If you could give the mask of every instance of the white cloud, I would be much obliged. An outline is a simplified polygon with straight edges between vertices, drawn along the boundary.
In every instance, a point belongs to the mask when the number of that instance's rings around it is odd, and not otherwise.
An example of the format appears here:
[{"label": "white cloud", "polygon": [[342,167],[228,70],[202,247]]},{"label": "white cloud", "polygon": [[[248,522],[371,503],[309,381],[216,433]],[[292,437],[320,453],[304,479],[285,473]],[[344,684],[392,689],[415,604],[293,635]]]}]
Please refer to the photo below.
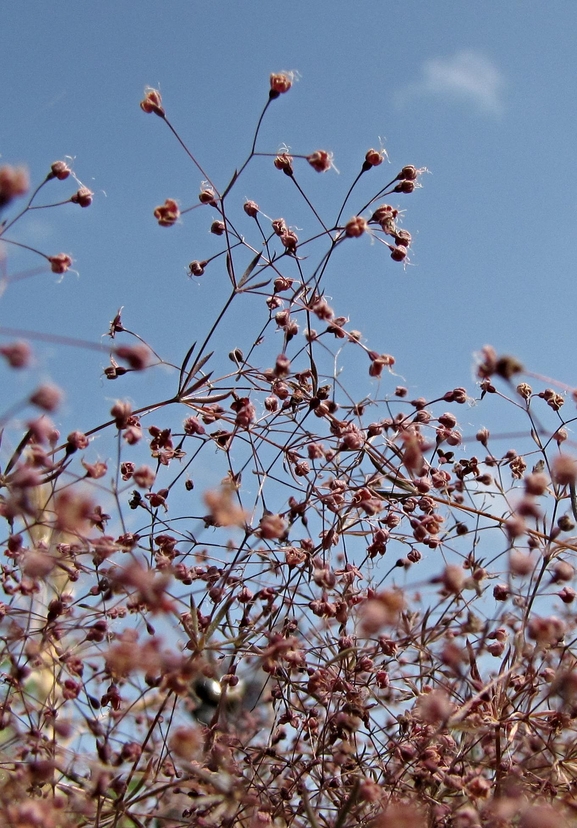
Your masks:
[{"label": "white cloud", "polygon": [[422,67],[422,78],[415,83],[410,84],[398,94],[399,101],[406,100],[407,95],[418,96],[437,96],[450,102],[461,101],[473,104],[477,109],[490,114],[499,114],[503,109],[502,93],[504,86],[504,79],[495,65],[487,58],[477,51],[460,51],[448,58],[433,58],[425,61]]}]

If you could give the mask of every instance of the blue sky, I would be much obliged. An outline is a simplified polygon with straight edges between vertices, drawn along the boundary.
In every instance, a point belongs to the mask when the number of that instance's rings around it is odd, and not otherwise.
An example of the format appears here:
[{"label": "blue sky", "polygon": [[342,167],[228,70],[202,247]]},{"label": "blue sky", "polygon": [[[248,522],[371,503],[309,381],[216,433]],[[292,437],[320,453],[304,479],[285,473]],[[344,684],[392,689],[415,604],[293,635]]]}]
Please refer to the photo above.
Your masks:
[{"label": "blue sky", "polygon": [[[349,186],[368,148],[382,143],[389,153],[391,177],[408,162],[429,169],[421,190],[398,204],[407,210],[405,225],[415,236],[411,265],[403,270],[363,238],[339,259],[326,288],[336,312],[348,314],[372,347],[395,355],[398,370],[415,396],[433,397],[458,384],[473,388],[473,353],[486,343],[517,356],[532,370],[577,385],[576,279],[577,169],[576,165],[577,7],[574,2],[363,2],[252,3],[230,2],[77,2],[31,0],[1,5],[0,46],[3,95],[0,128],[1,163],[27,163],[33,181],[40,181],[54,160],[72,155],[77,176],[96,193],[93,205],[86,211],[72,205],[28,217],[15,235],[51,253],[71,252],[79,275],[69,274],[59,283],[50,273],[12,284],[0,301],[0,324],[100,341],[118,307],[124,306],[125,322],[165,355],[177,359],[200,331],[214,300],[206,283],[186,278],[187,262],[204,256],[214,241],[194,213],[170,230],[156,227],[151,211],[168,196],[194,204],[201,179],[158,118],[144,115],[138,107],[145,84],[160,87],[171,119],[219,184],[246,155],[250,133],[267,95],[270,71],[296,69],[302,78],[271,112],[262,134],[262,145],[275,152],[284,141],[296,151],[332,150],[339,173],[306,179],[321,207]],[[38,350],[36,375],[75,387],[86,406],[78,412],[72,393],[60,418],[85,429],[104,416],[113,398],[126,393],[145,403],[152,380],[149,375],[114,387],[100,379],[105,361],[99,353],[80,353],[51,344]],[[10,249],[9,274],[37,265],[30,257]],[[240,188],[247,198],[262,185],[258,172]],[[276,179],[269,198],[283,204],[282,181]],[[233,345],[242,318],[233,317],[227,331]],[[71,193],[67,183],[52,186],[51,194]],[[23,392],[31,378],[18,376]]]}]

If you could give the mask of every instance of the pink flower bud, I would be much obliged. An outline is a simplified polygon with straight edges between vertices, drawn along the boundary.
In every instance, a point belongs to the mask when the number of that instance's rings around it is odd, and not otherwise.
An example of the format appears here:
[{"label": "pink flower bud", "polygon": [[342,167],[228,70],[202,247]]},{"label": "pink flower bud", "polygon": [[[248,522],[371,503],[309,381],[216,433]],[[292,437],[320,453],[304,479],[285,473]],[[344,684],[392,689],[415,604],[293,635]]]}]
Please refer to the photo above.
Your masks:
[{"label": "pink flower bud", "polygon": [[413,192],[415,188],[415,184],[414,181],[408,180],[402,180],[394,188],[393,192],[403,193],[408,194]]},{"label": "pink flower bud", "polygon": [[292,157],[286,153],[284,153],[277,156],[274,161],[274,165],[278,170],[282,170],[286,175],[291,176],[293,175]]},{"label": "pink flower bud", "polygon": [[17,341],[0,347],[0,353],[6,360],[10,367],[18,369],[27,367],[30,363],[32,356],[32,351],[28,343],[24,341]]},{"label": "pink flower bud", "polygon": [[51,271],[58,274],[64,274],[69,269],[72,264],[72,259],[69,255],[62,253],[47,258],[51,265]]},{"label": "pink flower bud", "polygon": [[287,230],[280,237],[281,242],[289,253],[295,253],[297,247],[298,241],[298,236],[292,231]]},{"label": "pink flower bud", "polygon": [[145,89],[145,97],[140,103],[140,107],[144,112],[157,114],[160,118],[165,116],[165,111],[162,105],[162,99],[159,91],[147,86]]},{"label": "pink flower bud", "polygon": [[284,72],[279,73],[272,73],[270,76],[270,90],[269,97],[273,99],[289,91],[292,86],[294,78],[293,73]]},{"label": "pink flower bud", "polygon": [[394,261],[401,262],[406,258],[407,254],[407,248],[403,245],[399,245],[395,247],[390,247],[391,253],[391,257]]},{"label": "pink flower bud", "polygon": [[142,344],[130,346],[120,346],[116,348],[114,353],[118,358],[126,361],[132,370],[139,371],[145,369],[150,363],[150,359],[151,353],[148,347]]},{"label": "pink flower bud", "polygon": [[91,205],[93,198],[93,193],[86,187],[81,187],[70,199],[71,203],[76,203],[85,208]]},{"label": "pink flower bud", "polygon": [[269,540],[281,538],[287,530],[286,521],[278,514],[267,514],[261,518],[259,525],[258,532],[259,537]]},{"label": "pink flower bud", "polygon": [[211,233],[218,236],[222,236],[225,232],[226,227],[223,221],[219,220],[215,220],[212,224],[210,230]]},{"label": "pink flower bud", "polygon": [[207,187],[199,192],[199,200],[201,204],[205,204],[216,205],[216,197],[215,193],[213,189]]},{"label": "pink flower bud", "polygon": [[62,399],[62,392],[56,385],[46,384],[39,387],[30,395],[29,402],[37,407],[49,412],[55,411],[58,407]]},{"label": "pink flower bud", "polygon": [[332,154],[323,150],[318,150],[306,157],[308,162],[318,173],[328,171],[332,165]]},{"label": "pink flower bud", "polygon": [[365,154],[365,160],[366,164],[370,167],[374,167],[378,166],[382,163],[385,154],[382,150],[379,151],[372,148]]},{"label": "pink flower bud", "polygon": [[[419,172],[413,165],[405,165],[397,177],[398,180],[407,180],[412,181],[416,180]],[[421,172],[425,172],[424,168]]]},{"label": "pink flower bud", "polygon": [[256,218],[259,211],[259,206],[253,201],[249,200],[244,203],[243,208],[246,214],[252,218]]},{"label": "pink flower bud", "polygon": [[51,166],[51,171],[49,175],[50,178],[56,177],[59,180],[64,180],[70,176],[71,171],[67,164],[63,161],[55,161]]},{"label": "pink flower bud", "polygon": [[367,227],[367,221],[363,218],[359,216],[355,216],[348,221],[345,227],[345,235],[348,237],[353,237],[355,238],[360,236],[366,231]]},{"label": "pink flower bud", "polygon": [[564,485],[575,484],[577,477],[577,461],[573,458],[567,455],[559,455],[553,459],[551,474],[553,481],[560,485]]}]

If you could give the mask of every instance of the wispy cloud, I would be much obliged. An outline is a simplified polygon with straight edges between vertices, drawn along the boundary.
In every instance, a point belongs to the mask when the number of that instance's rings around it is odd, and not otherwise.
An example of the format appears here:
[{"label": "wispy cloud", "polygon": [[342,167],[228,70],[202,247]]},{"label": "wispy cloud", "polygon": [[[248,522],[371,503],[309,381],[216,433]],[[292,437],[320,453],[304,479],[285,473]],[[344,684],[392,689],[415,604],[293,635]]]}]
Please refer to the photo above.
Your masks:
[{"label": "wispy cloud", "polygon": [[504,107],[503,102],[504,78],[493,62],[479,52],[463,50],[445,58],[433,58],[423,62],[421,79],[408,85],[399,94],[398,101],[406,101],[407,96],[436,96],[450,102],[462,101],[473,105],[480,111],[491,114],[500,114]]}]

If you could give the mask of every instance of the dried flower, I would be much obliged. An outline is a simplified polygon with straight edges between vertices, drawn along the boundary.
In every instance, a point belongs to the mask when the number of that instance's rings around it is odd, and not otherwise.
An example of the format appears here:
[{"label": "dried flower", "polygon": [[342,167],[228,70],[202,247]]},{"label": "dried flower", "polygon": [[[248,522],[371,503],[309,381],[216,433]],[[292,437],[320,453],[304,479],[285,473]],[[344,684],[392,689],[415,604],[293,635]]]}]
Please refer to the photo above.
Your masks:
[{"label": "dried flower", "polygon": [[178,220],[180,215],[180,211],[176,201],[173,199],[168,198],[163,205],[157,206],[154,211],[154,215],[160,226],[165,227],[174,225]]},{"label": "dried flower", "polygon": [[51,271],[58,274],[64,274],[71,267],[72,263],[72,259],[69,255],[62,253],[47,258],[51,265]]},{"label": "dried flower", "polygon": [[162,105],[162,99],[159,91],[150,87],[145,87],[145,97],[140,103],[140,107],[144,112],[157,114],[160,117],[165,117],[165,111]]},{"label": "dried flower", "polygon": [[330,169],[332,165],[332,153],[322,150],[318,150],[306,157],[308,162],[318,173],[324,172]]}]

